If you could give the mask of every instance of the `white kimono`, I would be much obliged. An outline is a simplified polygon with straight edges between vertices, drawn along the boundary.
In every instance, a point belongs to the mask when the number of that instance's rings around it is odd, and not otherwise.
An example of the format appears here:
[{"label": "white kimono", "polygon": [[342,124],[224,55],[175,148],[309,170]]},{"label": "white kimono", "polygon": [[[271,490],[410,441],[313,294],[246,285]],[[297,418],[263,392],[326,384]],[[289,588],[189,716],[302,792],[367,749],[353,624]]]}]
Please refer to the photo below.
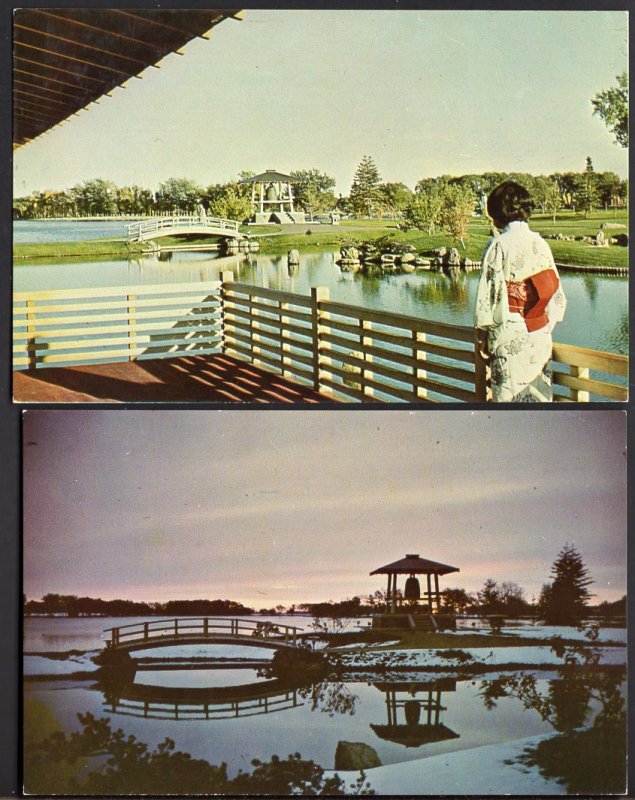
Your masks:
[{"label": "white kimono", "polygon": [[540,235],[530,230],[526,222],[513,221],[487,244],[482,261],[482,270],[477,293],[475,313],[475,327],[488,331],[488,343],[491,360],[491,373],[492,399],[496,402],[548,402],[553,399],[551,380],[552,329],[564,316],[566,301],[558,276],[558,287],[545,308],[548,323],[538,330],[530,332],[521,313],[509,310],[507,282],[521,282],[545,270],[551,269],[558,275],[550,248]]}]

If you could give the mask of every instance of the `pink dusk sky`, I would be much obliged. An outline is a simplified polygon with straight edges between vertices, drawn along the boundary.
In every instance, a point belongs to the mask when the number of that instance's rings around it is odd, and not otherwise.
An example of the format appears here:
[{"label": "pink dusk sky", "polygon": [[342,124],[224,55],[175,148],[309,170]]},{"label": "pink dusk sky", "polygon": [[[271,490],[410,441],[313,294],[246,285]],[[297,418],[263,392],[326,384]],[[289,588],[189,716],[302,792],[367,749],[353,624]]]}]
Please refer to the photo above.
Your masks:
[{"label": "pink dusk sky", "polygon": [[461,569],[443,579],[441,586],[477,591],[487,578],[520,583],[529,600],[537,596],[563,543],[574,542],[594,579],[595,601],[619,599],[626,591],[626,415],[619,411],[433,411],[392,410],[273,410],[27,411],[24,416],[24,593],[33,600],[49,592],[150,601],[183,598],[229,598],[257,608],[366,595],[384,587],[383,577],[368,572],[411,552]]}]

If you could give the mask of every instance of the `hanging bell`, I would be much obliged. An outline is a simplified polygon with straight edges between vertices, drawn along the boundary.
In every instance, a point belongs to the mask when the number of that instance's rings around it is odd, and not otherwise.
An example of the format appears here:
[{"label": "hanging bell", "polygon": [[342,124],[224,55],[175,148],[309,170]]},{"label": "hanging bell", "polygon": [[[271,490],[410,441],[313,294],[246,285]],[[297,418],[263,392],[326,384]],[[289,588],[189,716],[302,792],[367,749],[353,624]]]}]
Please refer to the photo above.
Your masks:
[{"label": "hanging bell", "polygon": [[419,600],[421,596],[420,589],[420,585],[418,579],[412,574],[407,580],[405,585],[404,594],[404,598],[407,600]]},{"label": "hanging bell", "polygon": [[412,726],[418,725],[420,721],[420,714],[421,708],[420,703],[416,700],[409,700],[404,703],[404,708],[406,723],[407,725]]}]

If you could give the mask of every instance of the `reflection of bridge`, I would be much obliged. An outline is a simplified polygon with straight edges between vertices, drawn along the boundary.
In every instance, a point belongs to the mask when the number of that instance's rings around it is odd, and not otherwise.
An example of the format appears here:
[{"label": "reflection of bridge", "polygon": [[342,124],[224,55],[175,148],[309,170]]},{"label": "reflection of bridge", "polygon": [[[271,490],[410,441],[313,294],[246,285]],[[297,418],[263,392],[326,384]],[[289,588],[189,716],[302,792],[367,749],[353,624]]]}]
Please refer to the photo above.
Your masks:
[{"label": "reflection of bridge", "polygon": [[278,679],[233,686],[199,688],[159,686],[135,683],[111,686],[104,690],[105,699],[104,707],[110,713],[149,718],[182,720],[199,719],[223,719],[268,714],[303,705],[297,689],[291,688]]},{"label": "reflection of bridge", "polygon": [[107,651],[128,653],[132,651],[188,644],[220,644],[237,645],[273,649],[294,649],[302,646],[298,633],[301,628],[268,622],[227,617],[187,617],[167,620],[162,619],[106,629],[110,636],[107,646]]},{"label": "reflection of bridge", "polygon": [[222,218],[194,215],[191,216],[155,217],[127,225],[129,241],[141,242],[160,237],[189,234],[196,234],[243,239],[243,234],[239,232],[239,222]]}]

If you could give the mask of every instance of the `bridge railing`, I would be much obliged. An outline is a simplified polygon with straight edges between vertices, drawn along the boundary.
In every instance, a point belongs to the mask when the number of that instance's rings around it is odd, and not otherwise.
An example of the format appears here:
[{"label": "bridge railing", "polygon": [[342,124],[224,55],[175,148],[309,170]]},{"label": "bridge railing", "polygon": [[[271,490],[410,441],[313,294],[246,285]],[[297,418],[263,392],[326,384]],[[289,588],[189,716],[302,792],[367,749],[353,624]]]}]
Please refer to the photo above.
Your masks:
[{"label": "bridge railing", "polygon": [[145,700],[138,700],[112,697],[103,704],[107,712],[121,715],[147,718],[180,720],[187,719],[221,719],[264,715],[304,705],[299,696],[297,690],[290,689],[272,696],[222,703],[200,702],[189,702],[185,703]]},{"label": "bridge railing", "polygon": [[238,221],[217,217],[194,215],[165,217],[155,217],[126,225],[129,241],[136,241],[152,233],[170,229],[178,231],[202,227],[217,230],[226,231],[234,233],[238,231],[240,225]]},{"label": "bridge railing", "polygon": [[[236,282],[232,271],[221,271],[219,281],[15,293],[13,317],[13,368],[19,369],[208,354],[224,352],[341,400],[357,402],[445,402],[449,401],[482,402],[489,400],[489,370],[476,349],[473,328],[356,306],[331,300],[327,288],[313,287],[310,296],[273,290]],[[627,399],[628,356],[557,343],[553,350],[555,399],[560,402]]]},{"label": "bridge railing", "polygon": [[136,643],[141,643],[168,638],[172,640],[181,638],[185,639],[199,636],[211,638],[218,634],[230,637],[250,637],[298,645],[298,635],[303,629],[296,627],[259,620],[245,619],[230,617],[186,617],[184,618],[160,619],[105,629],[103,634],[109,634],[108,647],[114,647]]}]

